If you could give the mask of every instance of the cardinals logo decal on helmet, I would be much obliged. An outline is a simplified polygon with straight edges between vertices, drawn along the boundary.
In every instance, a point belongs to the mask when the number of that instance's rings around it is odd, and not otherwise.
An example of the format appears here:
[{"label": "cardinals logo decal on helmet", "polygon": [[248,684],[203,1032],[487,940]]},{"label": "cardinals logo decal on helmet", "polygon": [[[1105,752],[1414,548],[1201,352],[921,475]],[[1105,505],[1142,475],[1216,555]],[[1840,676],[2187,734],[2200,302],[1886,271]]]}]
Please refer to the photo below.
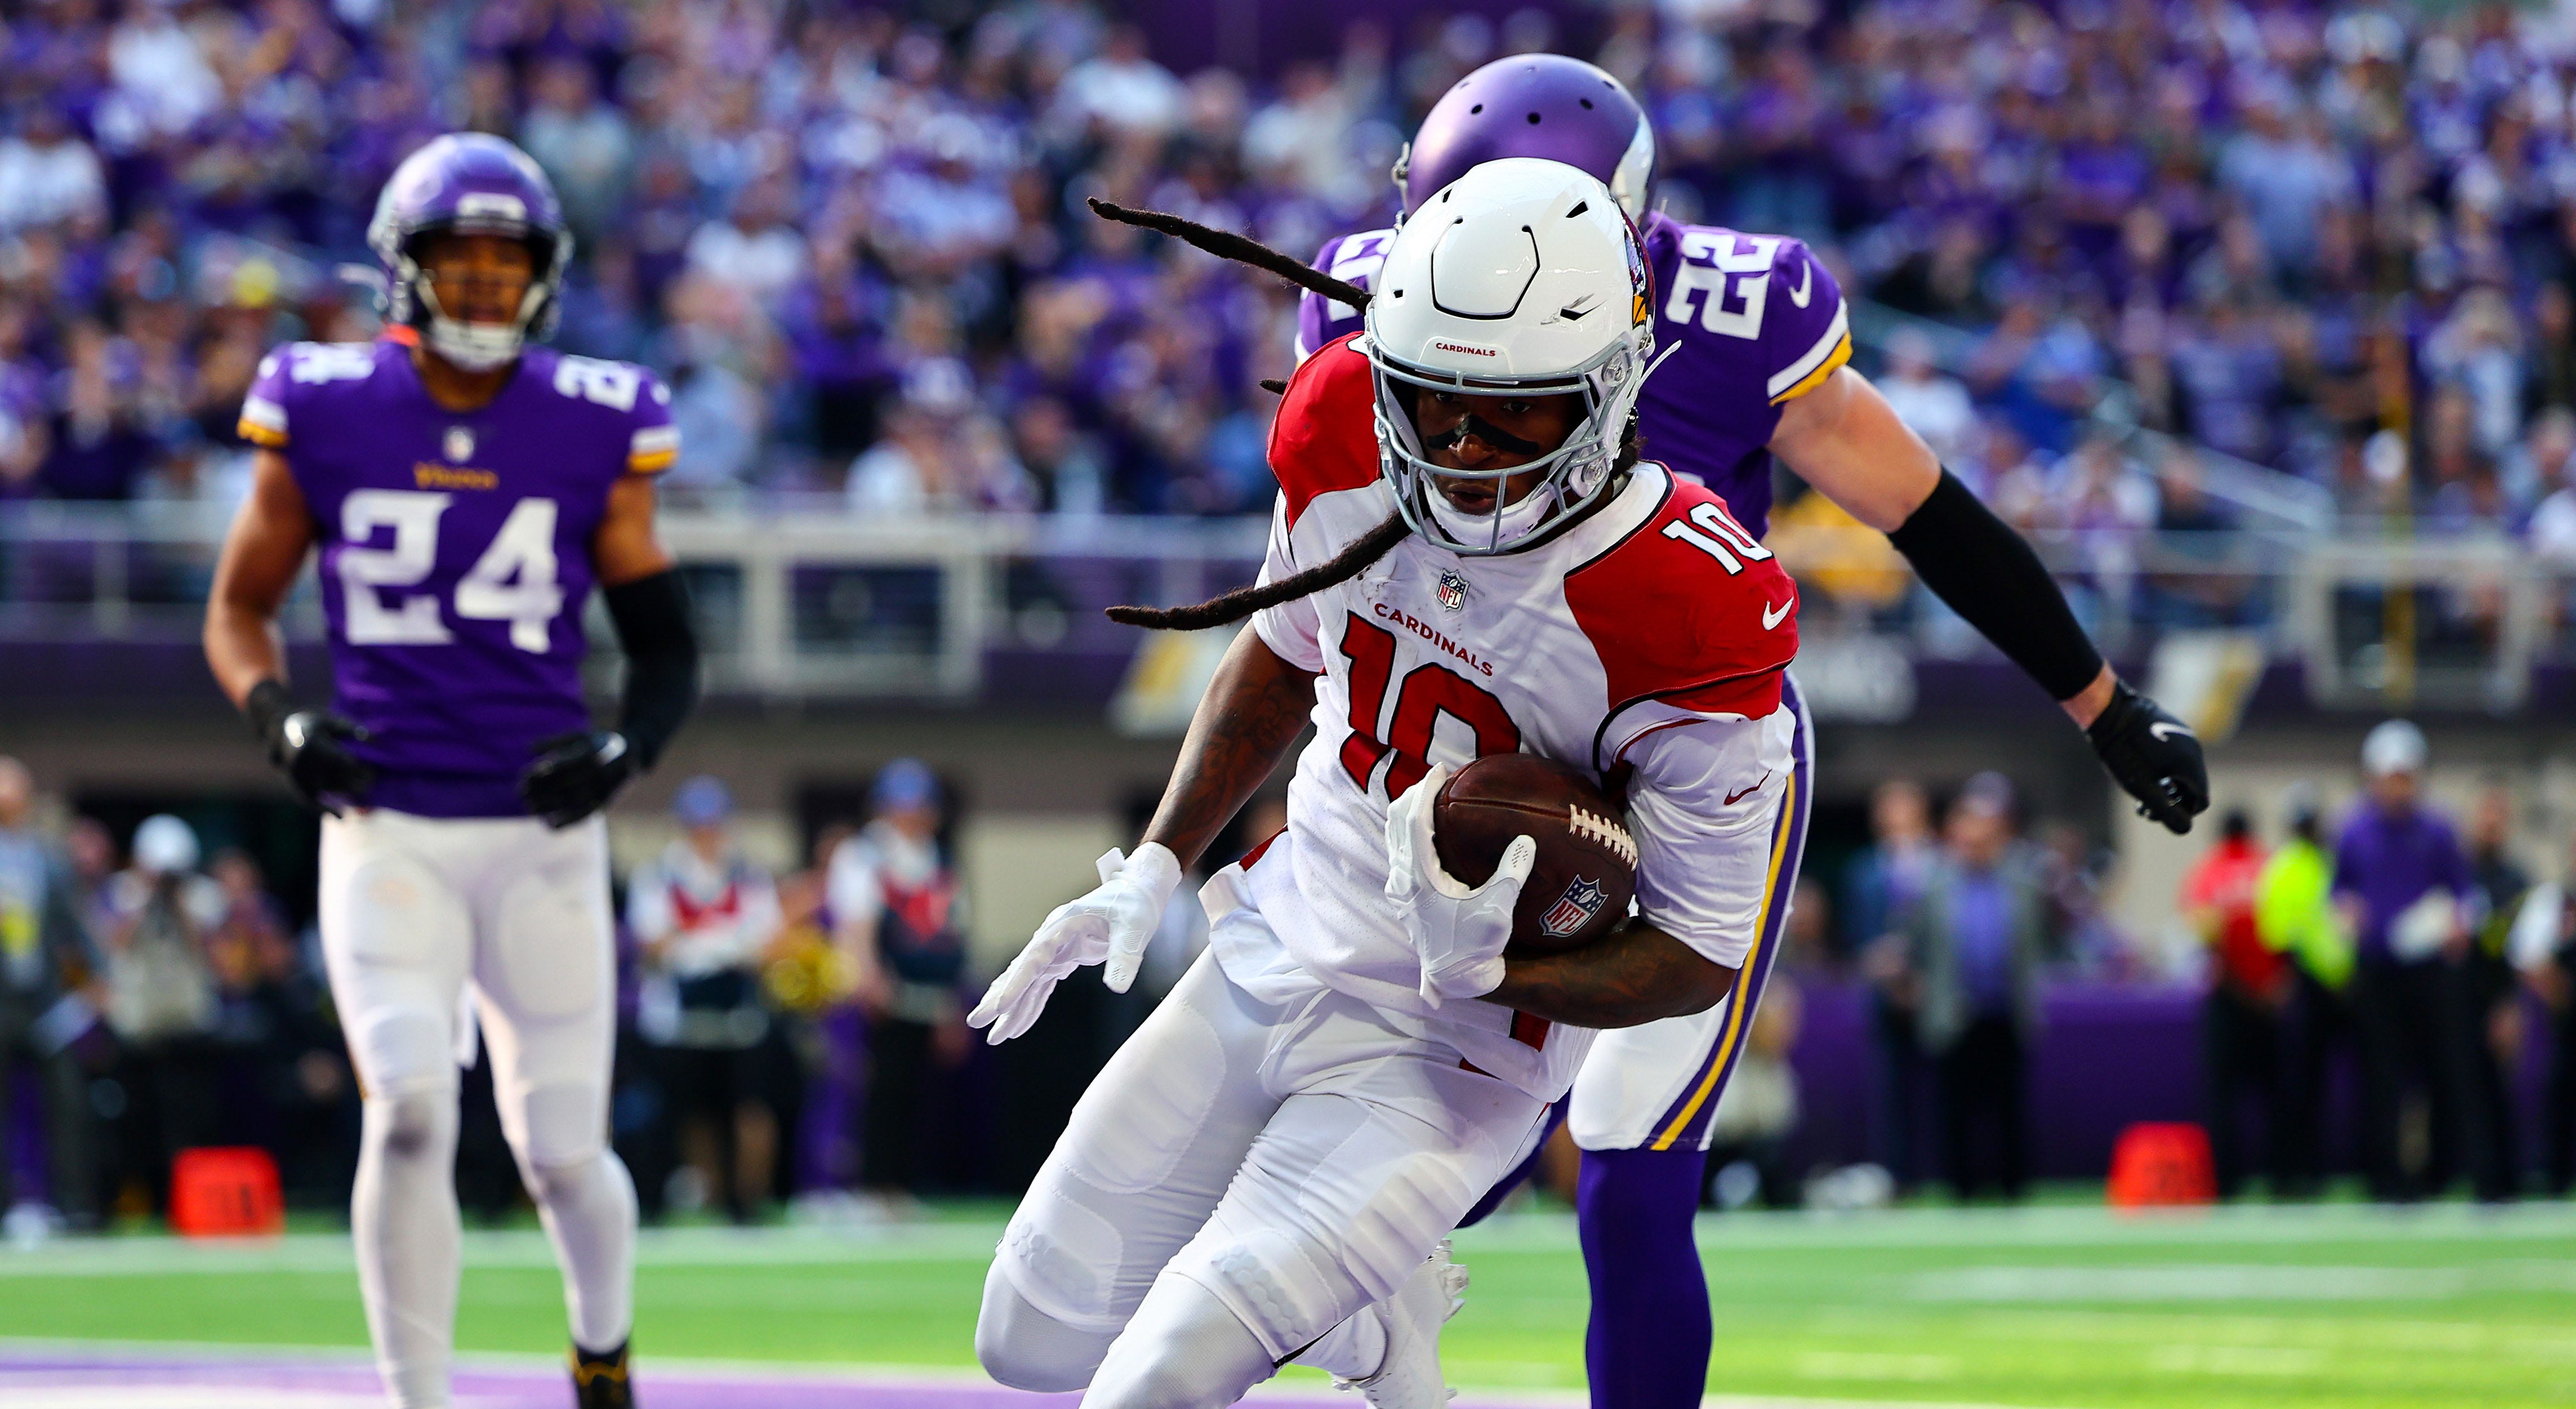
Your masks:
[{"label": "cardinals logo decal on helmet", "polygon": [[1653,315],[1653,292],[1651,270],[1643,255],[1642,239],[1632,238],[1628,245],[1627,260],[1632,293],[1632,327],[1649,326]]}]

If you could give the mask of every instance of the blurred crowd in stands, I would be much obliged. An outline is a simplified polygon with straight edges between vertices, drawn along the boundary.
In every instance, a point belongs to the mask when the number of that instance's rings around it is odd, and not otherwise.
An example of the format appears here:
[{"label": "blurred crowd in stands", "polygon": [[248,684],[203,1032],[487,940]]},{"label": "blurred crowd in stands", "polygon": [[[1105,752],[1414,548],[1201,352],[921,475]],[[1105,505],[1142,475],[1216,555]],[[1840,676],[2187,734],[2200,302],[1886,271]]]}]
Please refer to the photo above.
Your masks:
[{"label": "blurred crowd in stands", "polygon": [[[710,776],[686,781],[675,798],[676,838],[620,884],[620,1014],[612,1132],[650,1215],[699,1212],[756,1222],[792,1198],[810,1219],[849,1221],[903,1216],[920,1193],[990,1187],[998,1174],[980,1127],[989,1119],[992,1054],[964,1028],[964,914],[947,851],[952,819],[939,782],[917,762],[885,768],[854,815],[819,828],[810,866],[780,877],[743,853],[725,785]],[[295,925],[248,851],[206,849],[188,820],[154,813],[122,838],[96,817],[66,814],[15,760],[0,755],[0,1210],[0,1236],[21,1241],[169,1211],[174,1157],[195,1146],[258,1146],[275,1162],[290,1205],[344,1208],[354,1173],[359,1101],[312,929]],[[501,1218],[523,1204],[485,1074],[467,1080],[458,1190],[467,1209]],[[1038,1061],[1080,1048],[1094,1069],[1116,1040],[1058,1031],[1033,1035]],[[1081,1025],[1072,1008],[1054,1028]]]},{"label": "blurred crowd in stands", "polygon": [[1873,361],[1897,402],[1958,472],[2026,524],[2098,536],[2229,526],[2190,455],[2143,460],[2093,433],[2104,412],[2324,486],[2345,514],[2517,535],[2576,564],[2576,341],[2576,47],[2549,11],[2082,0],[2048,8],[1961,0],[1867,0],[1850,8],[1680,0],[1608,8],[1573,32],[1533,9],[1501,21],[1431,13],[1351,27],[1337,56],[1263,77],[1166,69],[1151,38],[1084,0],[1021,0],[921,19],[857,4],[539,0],[390,6],[378,0],[41,0],[0,17],[0,497],[228,499],[243,478],[232,414],[263,347],[282,338],[366,338],[373,318],[337,277],[394,162],[430,134],[459,126],[512,135],[555,175],[581,243],[560,341],[573,351],[647,361],[671,377],[686,445],[674,492],[717,502],[771,489],[841,493],[853,509],[1238,514],[1266,503],[1264,377],[1290,357],[1286,296],[1267,281],[1086,214],[1085,196],[1179,211],[1297,252],[1393,213],[1387,167],[1418,116],[1458,75],[1499,54],[1549,47],[1590,55],[1639,91],[1661,132],[1661,197],[1673,214],[1810,238],[1865,298],[1929,321]]},{"label": "blurred crowd in stands", "polygon": [[[2306,784],[2273,801],[2274,827],[2229,809],[2173,902],[2190,947],[2164,955],[2104,913],[2112,863],[2078,828],[2043,818],[1995,772],[1939,792],[1896,778],[1871,795],[1865,845],[1812,855],[1760,1013],[1713,1119],[1709,1195],[1716,1204],[1872,1203],[1938,1185],[1959,1199],[2022,1197],[2041,1163],[2044,1070],[2094,1104],[2201,1102],[2219,1196],[2315,1197],[2335,1175],[2358,1171],[2373,1198],[2566,1196],[2576,1181],[2576,877],[2516,853],[2530,829],[2503,783],[2484,786],[2461,822],[2425,791],[2425,737],[2399,721],[2370,736],[2353,801],[2331,812]],[[984,974],[970,965],[953,791],[919,763],[898,759],[861,790],[805,808],[804,865],[773,870],[745,840],[726,785],[702,775],[675,790],[668,838],[618,878],[619,1014],[612,1134],[650,1215],[853,1224],[908,1218],[922,1197],[1023,1188],[1087,1082],[1206,944],[1198,906],[1173,905],[1131,992],[1113,995],[1089,975],[1065,985],[1036,1029],[999,1049],[973,1040],[962,1013]],[[25,768],[0,757],[0,1223],[19,1241],[167,1211],[174,1156],[194,1146],[259,1146],[276,1162],[291,1206],[336,1212],[354,1176],[358,1100],[314,937],[246,849],[210,845],[180,816],[155,813],[125,832],[39,795]],[[469,1211],[500,1220],[524,1206],[484,1074],[467,1079],[457,1184]],[[1264,795],[1213,852],[1224,857],[1285,821],[1282,800]],[[2162,1065],[2141,1085],[2099,1068],[2103,1062]],[[1836,1102],[1824,1138],[1801,1134],[1809,1110]]]}]

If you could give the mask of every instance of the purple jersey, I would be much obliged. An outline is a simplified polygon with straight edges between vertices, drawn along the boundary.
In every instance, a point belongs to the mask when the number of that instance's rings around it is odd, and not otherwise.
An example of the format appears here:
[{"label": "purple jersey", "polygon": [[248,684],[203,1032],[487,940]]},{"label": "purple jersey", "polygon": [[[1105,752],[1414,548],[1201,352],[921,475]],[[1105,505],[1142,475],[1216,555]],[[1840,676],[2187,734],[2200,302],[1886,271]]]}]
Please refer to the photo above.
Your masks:
[{"label": "purple jersey", "polygon": [[[1765,533],[1772,496],[1768,447],[1782,403],[1815,387],[1851,356],[1847,308],[1837,282],[1800,240],[1682,224],[1652,212],[1641,228],[1660,304],[1656,333],[1658,350],[1680,347],[1647,383],[1639,405],[1643,453],[1720,494],[1738,522],[1757,535]],[[1395,233],[1390,229],[1340,236],[1325,243],[1314,264],[1337,278],[1370,289]],[[1355,309],[1308,292],[1299,309],[1298,358],[1362,327]]]},{"label": "purple jersey", "polygon": [[659,472],[677,457],[666,387],[642,368],[530,348],[493,402],[471,413],[450,413],[431,401],[402,342],[293,345],[270,352],[242,409],[243,437],[284,454],[314,521],[338,708],[373,736],[353,750],[380,773],[366,804],[431,817],[525,816],[517,782],[544,739],[593,727],[579,672],[586,646],[580,618],[596,576],[590,547],[614,485],[626,474]]}]

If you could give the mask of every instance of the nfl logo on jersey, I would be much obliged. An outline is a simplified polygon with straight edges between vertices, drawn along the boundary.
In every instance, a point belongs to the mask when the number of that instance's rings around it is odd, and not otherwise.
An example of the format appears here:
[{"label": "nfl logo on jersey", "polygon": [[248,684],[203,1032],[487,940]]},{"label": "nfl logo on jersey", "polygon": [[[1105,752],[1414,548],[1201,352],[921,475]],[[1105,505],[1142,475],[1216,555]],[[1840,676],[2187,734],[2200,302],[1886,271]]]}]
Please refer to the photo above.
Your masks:
[{"label": "nfl logo on jersey", "polygon": [[1462,609],[1468,589],[1468,582],[1461,573],[1454,569],[1443,569],[1440,573],[1436,590],[1437,599],[1442,607],[1453,612]]},{"label": "nfl logo on jersey", "polygon": [[461,464],[472,457],[475,444],[474,436],[469,428],[460,425],[448,427],[443,436],[443,453],[450,462]]},{"label": "nfl logo on jersey", "polygon": [[1578,877],[1541,919],[1542,932],[1551,937],[1563,937],[1574,933],[1588,923],[1598,913],[1606,898],[1605,890],[1600,884],[1588,878]]}]

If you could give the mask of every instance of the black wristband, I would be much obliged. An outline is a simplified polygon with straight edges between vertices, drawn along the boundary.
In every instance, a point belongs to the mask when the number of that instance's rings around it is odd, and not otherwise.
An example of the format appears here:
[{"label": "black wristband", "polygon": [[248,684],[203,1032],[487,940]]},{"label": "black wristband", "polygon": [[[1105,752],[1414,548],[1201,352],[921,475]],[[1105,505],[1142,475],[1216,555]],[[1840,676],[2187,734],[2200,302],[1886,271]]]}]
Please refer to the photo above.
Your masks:
[{"label": "black wristband", "polygon": [[2072,699],[2093,684],[2103,670],[2103,659],[2075,619],[2060,588],[2029,545],[1945,468],[1934,491],[1889,538],[1930,590],[1977,629],[2056,700]]},{"label": "black wristband", "polygon": [[666,571],[604,589],[603,598],[628,661],[619,729],[634,752],[638,769],[650,769],[692,709],[698,695],[698,653],[689,614],[686,591],[676,570]]},{"label": "black wristband", "polygon": [[265,742],[274,742],[285,719],[296,711],[293,701],[285,683],[274,677],[268,677],[255,684],[244,699],[242,709],[259,739]]}]

